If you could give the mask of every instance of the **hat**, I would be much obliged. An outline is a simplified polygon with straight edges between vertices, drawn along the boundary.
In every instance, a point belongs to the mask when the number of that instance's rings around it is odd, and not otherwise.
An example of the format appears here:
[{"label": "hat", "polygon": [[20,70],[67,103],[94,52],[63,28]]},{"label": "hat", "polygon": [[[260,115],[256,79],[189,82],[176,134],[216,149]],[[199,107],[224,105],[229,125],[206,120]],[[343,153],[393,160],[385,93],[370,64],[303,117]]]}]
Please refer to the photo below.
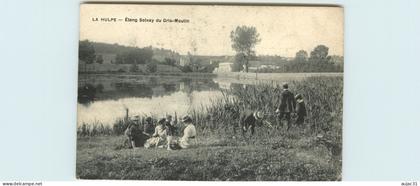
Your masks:
[{"label": "hat", "polygon": [[166,118],[167,119],[172,119],[172,116],[171,115],[167,115]]},{"label": "hat", "polygon": [[285,89],[288,89],[288,83],[284,82],[286,83],[283,83],[282,87]]},{"label": "hat", "polygon": [[136,115],[132,117],[131,120],[135,121],[139,121],[140,120],[140,116],[138,115]]},{"label": "hat", "polygon": [[303,99],[303,96],[301,94],[297,94],[295,97],[295,99]]},{"label": "hat", "polygon": [[163,124],[167,121],[166,120],[165,118],[161,118],[158,122],[159,124]]},{"label": "hat", "polygon": [[264,116],[262,112],[258,111],[254,113],[255,118],[258,119],[263,119],[263,115]]},{"label": "hat", "polygon": [[192,121],[191,117],[189,116],[185,116],[182,118],[182,122],[191,123]]}]

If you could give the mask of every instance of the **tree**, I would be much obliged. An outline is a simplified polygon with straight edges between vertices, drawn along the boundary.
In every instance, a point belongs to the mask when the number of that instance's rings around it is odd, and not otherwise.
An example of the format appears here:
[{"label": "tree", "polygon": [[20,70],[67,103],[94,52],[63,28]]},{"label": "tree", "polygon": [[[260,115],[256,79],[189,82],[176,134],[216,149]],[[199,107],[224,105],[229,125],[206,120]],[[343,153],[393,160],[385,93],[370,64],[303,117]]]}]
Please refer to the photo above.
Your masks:
[{"label": "tree", "polygon": [[82,40],[84,41],[79,41],[79,60],[83,60],[84,61],[88,64],[89,64],[93,63],[96,57],[95,54],[95,50],[93,44],[88,40]]},{"label": "tree", "polygon": [[295,60],[297,62],[306,62],[308,59],[308,53],[304,50],[300,50],[296,53]]},{"label": "tree", "polygon": [[98,55],[96,58],[96,63],[101,64],[102,64],[104,60],[103,59],[102,55]]},{"label": "tree", "polygon": [[316,63],[323,62],[328,62],[329,60],[328,52],[329,48],[324,45],[317,45],[319,46],[315,47],[313,51],[311,51],[309,61],[314,62],[318,62]]},{"label": "tree", "polygon": [[164,62],[164,64],[171,66],[175,66],[176,64],[176,60],[172,58],[165,57]]},{"label": "tree", "polygon": [[232,48],[236,51],[237,55],[240,54],[242,55],[241,61],[244,65],[245,67],[245,71],[248,72],[249,62],[252,57],[256,55],[254,49],[255,47],[261,40],[257,31],[255,27],[242,26],[238,26],[233,32],[232,30],[230,36],[232,43]]},{"label": "tree", "polygon": [[232,66],[232,71],[234,72],[238,72],[243,70],[244,68],[243,69],[244,61],[244,55],[240,53],[239,53],[235,55],[234,62]]},{"label": "tree", "polygon": [[145,64],[151,62],[153,55],[153,50],[149,47],[145,47],[147,48],[130,48],[125,51],[121,53],[117,54],[116,59],[116,63],[119,64]]}]

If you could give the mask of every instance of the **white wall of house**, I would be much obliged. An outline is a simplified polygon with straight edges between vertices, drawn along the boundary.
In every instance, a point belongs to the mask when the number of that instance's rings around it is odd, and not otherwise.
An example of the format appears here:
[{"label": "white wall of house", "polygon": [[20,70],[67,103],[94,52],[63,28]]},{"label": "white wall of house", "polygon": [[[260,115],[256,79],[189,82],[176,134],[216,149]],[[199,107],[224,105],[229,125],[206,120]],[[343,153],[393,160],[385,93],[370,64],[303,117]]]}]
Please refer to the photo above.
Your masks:
[{"label": "white wall of house", "polygon": [[223,63],[219,63],[219,67],[214,70],[215,73],[228,72],[232,72],[232,69],[233,63],[229,62],[221,62]]}]

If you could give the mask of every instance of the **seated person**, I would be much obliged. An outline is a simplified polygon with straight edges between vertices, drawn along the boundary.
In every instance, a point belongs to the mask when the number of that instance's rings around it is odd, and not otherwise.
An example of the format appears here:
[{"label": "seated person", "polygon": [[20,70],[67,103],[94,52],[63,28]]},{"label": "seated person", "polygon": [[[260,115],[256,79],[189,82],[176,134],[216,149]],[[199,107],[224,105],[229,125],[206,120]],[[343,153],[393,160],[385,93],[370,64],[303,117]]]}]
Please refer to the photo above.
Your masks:
[{"label": "seated person", "polygon": [[152,118],[151,117],[147,117],[145,121],[143,133],[148,136],[150,137],[154,134],[155,130],[155,129]]},{"label": "seated person", "polygon": [[177,127],[174,125],[176,125],[175,121],[172,120],[172,116],[170,115],[169,114],[166,118],[165,127],[166,125],[167,142],[167,150],[173,150],[173,148],[171,148],[171,144],[173,146],[175,144],[176,144],[175,138],[177,131]]},{"label": "seated person", "polygon": [[161,145],[165,144],[166,134],[167,133],[165,125],[166,120],[167,119],[163,118],[159,120],[154,132],[151,138],[147,140],[145,144],[144,145],[145,148],[156,147],[157,147],[160,145]]},{"label": "seated person", "polygon": [[146,141],[149,137],[143,134],[142,130],[140,129],[139,124],[140,117],[138,116],[134,116],[131,120],[126,130],[125,131],[125,135],[127,136],[129,144],[129,148],[142,147]]},{"label": "seated person", "polygon": [[184,130],[183,131],[183,136],[180,138],[179,143],[178,143],[181,148],[186,149],[184,148],[189,148],[191,145],[191,140],[196,138],[196,128],[193,124],[191,117],[187,116],[185,116],[182,120],[186,126]]}]

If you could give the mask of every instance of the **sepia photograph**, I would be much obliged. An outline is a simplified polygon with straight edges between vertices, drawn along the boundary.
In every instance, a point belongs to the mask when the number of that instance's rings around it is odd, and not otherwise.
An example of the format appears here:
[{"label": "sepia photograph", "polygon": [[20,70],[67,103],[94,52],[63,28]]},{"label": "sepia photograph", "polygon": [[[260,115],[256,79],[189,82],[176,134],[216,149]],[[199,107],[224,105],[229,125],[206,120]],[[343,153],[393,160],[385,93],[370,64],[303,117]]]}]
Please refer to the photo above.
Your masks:
[{"label": "sepia photograph", "polygon": [[78,64],[77,131],[76,178],[81,179],[129,180],[241,181],[341,181],[342,177],[343,82],[344,64],[344,9],[339,6],[306,6],[246,4],[128,4],[84,3],[80,5],[80,23]]}]

